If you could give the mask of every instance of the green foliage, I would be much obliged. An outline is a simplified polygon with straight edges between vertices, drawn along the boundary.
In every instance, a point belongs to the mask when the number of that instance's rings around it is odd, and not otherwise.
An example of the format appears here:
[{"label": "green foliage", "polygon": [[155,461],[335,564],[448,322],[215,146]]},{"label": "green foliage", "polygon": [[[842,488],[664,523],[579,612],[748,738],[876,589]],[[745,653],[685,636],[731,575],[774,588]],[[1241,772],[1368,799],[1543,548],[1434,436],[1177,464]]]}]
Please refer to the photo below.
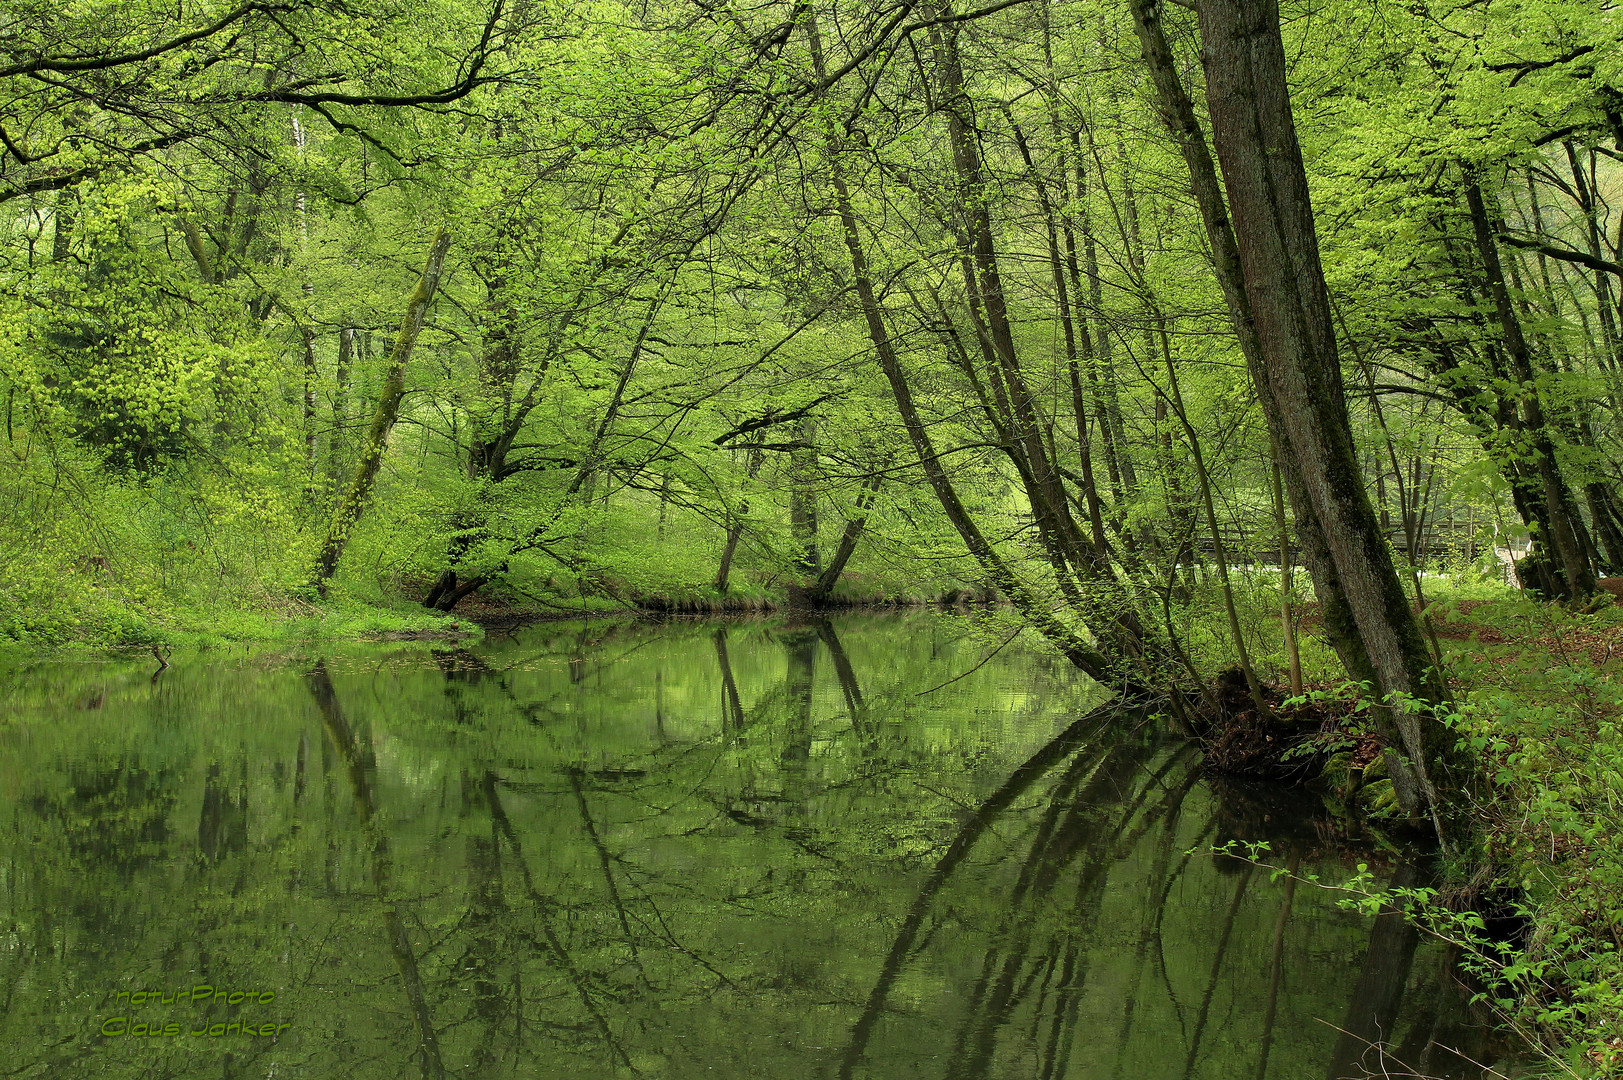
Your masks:
[{"label": "green foliage", "polygon": [[[1079,644],[1098,644],[1129,623],[1144,634],[1144,681],[1186,687],[1229,669],[1243,645],[1261,676],[1282,684],[1289,668],[1282,617],[1299,626],[1304,705],[1361,717],[1369,707],[1322,634],[1307,571],[1282,584],[1271,487],[1273,450],[1191,204],[1183,165],[1144,80],[1130,21],[1118,5],[1080,0],[960,12],[949,34],[869,4],[751,7],[476,2],[243,6],[102,0],[16,6],[0,35],[0,640],[31,646],[84,642],[146,648],[267,638],[467,632],[417,603],[453,580],[474,590],[456,604],[542,612],[758,609],[805,595],[851,528],[855,552],[822,601],[856,604],[990,596],[993,561]],[[1505,597],[1503,546],[1526,568],[1555,562],[1549,506],[1569,502],[1586,569],[1623,573],[1618,280],[1617,48],[1613,13],[1577,0],[1395,6],[1333,1],[1283,11],[1291,86],[1344,365],[1354,451],[1395,560],[1436,628],[1465,623],[1539,645],[1535,669],[1445,635],[1469,753],[1487,763],[1495,858],[1565,866],[1616,855],[1604,793],[1618,772],[1612,691],[1567,663],[1568,615]],[[310,568],[338,496],[350,483],[426,239],[443,227],[454,241],[372,497],[323,606],[309,594]],[[1547,881],[1529,900],[1553,985],[1599,988],[1611,978],[1598,947],[1616,927]],[[1326,757],[1333,785],[1377,816],[1394,803],[1392,780],[1345,755],[1372,737],[1354,723],[1291,752]],[[947,514],[875,355],[881,340],[984,551]],[[1528,370],[1515,368],[1467,193],[1481,196]],[[1196,16],[1158,4],[1197,102]],[[1538,1023],[1596,1049],[1597,988],[1581,1009]],[[880,840],[920,852],[934,819]],[[994,340],[992,297],[1007,308],[1007,340]],[[943,94],[949,43],[963,94]],[[819,75],[809,40],[814,16],[827,54]],[[1583,869],[1597,897],[1623,882]],[[1215,538],[1197,494],[1212,492]]]}]

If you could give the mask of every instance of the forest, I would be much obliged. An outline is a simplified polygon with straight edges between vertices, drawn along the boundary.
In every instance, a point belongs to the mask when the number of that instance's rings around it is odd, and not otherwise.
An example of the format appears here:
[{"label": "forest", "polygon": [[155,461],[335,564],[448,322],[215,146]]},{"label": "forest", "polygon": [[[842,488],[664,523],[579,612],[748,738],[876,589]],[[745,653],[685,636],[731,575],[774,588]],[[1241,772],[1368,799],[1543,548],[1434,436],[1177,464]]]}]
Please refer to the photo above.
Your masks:
[{"label": "forest", "polygon": [[[1399,910],[1461,954],[1486,1008],[1549,1076],[1623,1076],[1623,608],[1623,46],[1623,20],[1600,0],[519,0],[11,1],[0,14],[0,596],[0,644],[13,659],[108,648],[167,666],[185,651],[355,638],[452,642],[547,618],[826,621],[833,613],[926,608],[971,614],[986,662],[1013,642],[1073,667],[1098,703],[1152,717],[1200,750],[1211,772],[1310,784],[1390,850],[1433,848],[1441,884],[1365,897],[1371,912]],[[921,688],[961,675],[968,662],[918,671]]]}]

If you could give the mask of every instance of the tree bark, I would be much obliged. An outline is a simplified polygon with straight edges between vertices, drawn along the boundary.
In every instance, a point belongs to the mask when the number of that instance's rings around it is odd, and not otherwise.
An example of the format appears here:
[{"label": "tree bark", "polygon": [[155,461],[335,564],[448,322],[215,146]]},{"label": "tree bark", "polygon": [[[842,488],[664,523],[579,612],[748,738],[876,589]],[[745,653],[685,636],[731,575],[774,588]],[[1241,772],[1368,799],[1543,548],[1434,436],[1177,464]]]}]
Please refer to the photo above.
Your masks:
[{"label": "tree bark", "polygon": [[[712,583],[715,590],[724,596],[728,592],[731,568],[745,527],[745,519],[749,512],[748,500],[740,500],[737,510],[729,514],[726,539],[716,575]],[[753,481],[758,473],[763,461],[762,451],[757,447],[751,449],[748,456],[746,473],[749,480]]]},{"label": "tree bark", "polygon": [[1495,230],[1489,216],[1482,190],[1473,176],[1466,175],[1465,194],[1476,243],[1510,364],[1510,375],[1517,386],[1517,407],[1527,444],[1522,450],[1532,458],[1531,464],[1541,481],[1549,533],[1546,539],[1563,574],[1563,599],[1580,600],[1595,593],[1595,577],[1586,554],[1582,522],[1567,484],[1561,474],[1535,382],[1530,351],[1511,301],[1495,240]]},{"label": "tree bark", "polygon": [[[1303,491],[1323,534],[1359,638],[1375,673],[1375,689],[1401,736],[1401,746],[1388,748],[1389,760],[1401,749],[1410,761],[1390,760],[1395,792],[1404,811],[1414,817],[1429,809],[1439,835],[1445,840],[1443,795],[1432,775],[1450,733],[1422,708],[1441,701],[1444,693],[1366,493],[1356,456],[1303,163],[1291,113],[1277,7],[1274,0],[1200,0],[1197,4],[1214,141],[1234,219],[1236,246],[1270,393],[1264,400],[1301,475]],[[1398,696],[1417,698],[1423,707],[1411,707]]]},{"label": "tree bark", "polygon": [[66,262],[71,257],[71,243],[78,212],[79,195],[75,189],[68,189],[58,192],[54,208],[53,221],[52,262],[59,264]]},{"label": "tree bark", "polygon": [[325,597],[328,583],[356,524],[367,506],[389,435],[395,423],[404,391],[404,371],[439,282],[445,257],[450,243],[450,235],[442,227],[436,235],[419,281],[410,298],[390,356],[383,384],[362,453],[349,487],[333,514],[314,572],[313,581],[319,595]]},{"label": "tree bark", "polygon": [[334,388],[332,402],[332,425],[328,448],[328,485],[335,490],[341,481],[347,454],[349,412],[348,395],[355,352],[356,331],[353,326],[341,327],[334,376]]},{"label": "tree bark", "polygon": [[815,486],[818,454],[815,443],[817,422],[810,416],[805,416],[798,422],[797,445],[789,454],[789,521],[791,537],[795,547],[793,579],[788,589],[790,607],[804,607],[813,603],[821,568],[818,540],[818,512]]},{"label": "tree bark", "polygon": [[809,598],[816,607],[826,603],[856,548],[865,527],[868,515],[875,501],[884,477],[883,471],[878,471],[865,482],[856,502],[856,514],[847,521],[834,554],[818,576]]},{"label": "tree bark", "polygon": [[1291,115],[1277,5],[1271,0],[1196,0],[1214,141],[1233,218],[1232,234],[1202,135],[1160,27],[1158,7],[1145,0],[1133,0],[1135,25],[1169,124],[1191,169],[1192,184],[1212,246],[1219,278],[1270,429],[1283,448],[1286,479],[1308,568],[1324,608],[1326,632],[1355,680],[1371,676],[1387,746],[1386,755],[1399,805],[1412,819],[1428,813],[1439,836],[1449,844],[1447,797],[1456,779],[1440,767],[1451,733],[1425,709],[1445,696],[1440,676],[1433,668],[1366,491],[1356,457],[1302,159]]}]

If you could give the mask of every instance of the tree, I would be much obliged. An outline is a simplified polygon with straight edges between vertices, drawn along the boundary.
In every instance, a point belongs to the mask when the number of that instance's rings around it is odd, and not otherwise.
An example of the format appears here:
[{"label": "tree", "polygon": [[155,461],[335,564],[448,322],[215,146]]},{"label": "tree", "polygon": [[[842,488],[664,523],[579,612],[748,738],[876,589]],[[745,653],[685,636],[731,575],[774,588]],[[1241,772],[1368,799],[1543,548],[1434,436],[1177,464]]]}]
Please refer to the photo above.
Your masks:
[{"label": "tree", "polygon": [[1315,589],[1326,609],[1325,630],[1350,673],[1369,677],[1390,716],[1388,762],[1400,803],[1410,816],[1429,812],[1439,836],[1449,840],[1447,799],[1458,781],[1441,768],[1450,736],[1428,707],[1440,703],[1444,692],[1366,492],[1356,455],[1304,168],[1290,106],[1277,6],[1270,0],[1201,0],[1197,7],[1214,145],[1225,183],[1219,193],[1194,113],[1177,80],[1154,5],[1134,3],[1135,23],[1169,123],[1184,150],[1236,329],[1248,358],[1271,433],[1288,453],[1287,483]]}]

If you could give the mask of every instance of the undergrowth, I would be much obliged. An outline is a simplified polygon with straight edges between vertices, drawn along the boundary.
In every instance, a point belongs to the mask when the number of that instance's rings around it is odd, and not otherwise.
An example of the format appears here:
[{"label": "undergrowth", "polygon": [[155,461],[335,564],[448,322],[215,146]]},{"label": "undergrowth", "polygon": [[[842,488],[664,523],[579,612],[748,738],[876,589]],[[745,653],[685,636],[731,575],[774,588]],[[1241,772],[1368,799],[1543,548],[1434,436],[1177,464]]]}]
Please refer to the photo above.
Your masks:
[{"label": "undergrowth", "polygon": [[[1395,908],[1458,949],[1463,970],[1479,988],[1477,997],[1531,1048],[1544,1075],[1600,1080],[1623,1077],[1623,682],[1623,610],[1612,606],[1587,615],[1535,602],[1507,588],[1477,585],[1455,588],[1439,583],[1427,614],[1442,645],[1455,699],[1443,716],[1479,769],[1469,815],[1478,830],[1468,848],[1448,859],[1439,888],[1380,889],[1364,869],[1350,881],[1326,885],[1343,893],[1346,904],[1372,914]],[[1348,721],[1345,739],[1357,740],[1359,688],[1344,684],[1309,690],[1307,697],[1322,708],[1339,701]],[[1330,787],[1344,793],[1360,785],[1337,772],[1334,755],[1324,773]],[[1365,797],[1357,805],[1377,827],[1387,807]],[[1325,748],[1350,753],[1352,744]]]}]

